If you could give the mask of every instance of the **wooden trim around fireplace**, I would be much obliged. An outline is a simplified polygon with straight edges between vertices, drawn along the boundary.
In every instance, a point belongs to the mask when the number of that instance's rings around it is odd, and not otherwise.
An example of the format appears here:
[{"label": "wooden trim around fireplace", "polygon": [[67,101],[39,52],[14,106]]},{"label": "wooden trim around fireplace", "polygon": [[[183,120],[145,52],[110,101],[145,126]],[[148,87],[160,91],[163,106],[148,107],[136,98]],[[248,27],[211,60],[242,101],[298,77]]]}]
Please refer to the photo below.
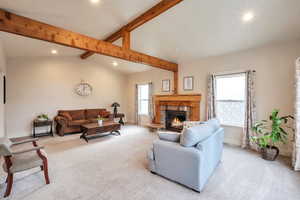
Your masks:
[{"label": "wooden trim around fireplace", "polygon": [[155,105],[155,112],[154,123],[159,124],[160,124],[161,120],[161,106],[186,106],[190,108],[190,113],[189,120],[194,121],[200,121],[200,110],[201,94],[187,94],[185,95],[157,95],[153,97],[153,101]]}]

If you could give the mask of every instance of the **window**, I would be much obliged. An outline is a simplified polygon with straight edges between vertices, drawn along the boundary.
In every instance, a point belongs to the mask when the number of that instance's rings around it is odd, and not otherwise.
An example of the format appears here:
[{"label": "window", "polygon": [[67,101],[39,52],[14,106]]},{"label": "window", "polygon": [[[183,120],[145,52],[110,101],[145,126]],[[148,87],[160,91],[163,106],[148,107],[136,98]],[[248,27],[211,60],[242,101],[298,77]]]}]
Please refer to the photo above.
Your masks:
[{"label": "window", "polygon": [[224,75],[216,76],[216,114],[220,121],[222,125],[227,125],[243,127],[244,126],[245,110],[245,98],[246,92],[245,94],[246,78],[245,73],[241,73],[237,74],[229,75]]},{"label": "window", "polygon": [[149,113],[149,86],[148,84],[144,84],[142,85],[138,85],[138,114],[141,115],[148,115]]}]

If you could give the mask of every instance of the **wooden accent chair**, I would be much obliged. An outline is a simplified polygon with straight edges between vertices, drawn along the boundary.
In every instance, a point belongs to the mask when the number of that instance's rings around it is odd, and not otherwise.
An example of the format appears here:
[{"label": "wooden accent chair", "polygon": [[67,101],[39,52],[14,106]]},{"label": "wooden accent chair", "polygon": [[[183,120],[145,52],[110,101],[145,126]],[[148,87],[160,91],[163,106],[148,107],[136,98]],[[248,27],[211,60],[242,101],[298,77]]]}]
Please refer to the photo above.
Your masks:
[{"label": "wooden accent chair", "polygon": [[[11,192],[13,181],[13,177],[14,173],[20,172],[34,168],[39,167],[44,171],[45,181],[46,179],[46,185],[50,183],[48,175],[48,165],[47,156],[44,150],[41,149],[45,148],[37,145],[37,138],[24,140],[16,142],[13,142],[7,138],[0,138],[0,156],[4,157],[5,162],[3,166],[4,171],[7,172],[7,177],[6,181],[7,185],[6,191],[4,197],[9,196]],[[14,145],[18,145],[28,143],[32,142],[33,147],[28,149],[15,151],[12,151],[11,147]]]}]

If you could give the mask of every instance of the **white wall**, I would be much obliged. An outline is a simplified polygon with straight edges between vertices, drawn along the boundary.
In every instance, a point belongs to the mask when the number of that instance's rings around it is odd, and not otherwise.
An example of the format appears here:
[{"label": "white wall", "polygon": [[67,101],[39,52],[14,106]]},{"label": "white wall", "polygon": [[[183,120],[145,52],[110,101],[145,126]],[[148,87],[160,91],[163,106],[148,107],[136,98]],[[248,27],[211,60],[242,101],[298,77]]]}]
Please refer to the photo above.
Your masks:
[{"label": "white wall", "polygon": [[[206,98],[207,76],[211,73],[221,73],[232,72],[251,69],[252,70],[256,70],[256,90],[257,110],[258,120],[265,119],[274,108],[280,109],[280,115],[293,114],[294,87],[295,59],[300,56],[300,40],[296,40],[267,46],[222,56],[205,58],[194,62],[186,62],[180,63],[179,74],[179,83],[182,83],[183,77],[191,75],[195,77],[195,90],[192,92],[200,93]],[[226,127],[226,135],[225,139],[228,143],[240,145],[241,143],[242,129],[234,127]],[[293,146],[289,144],[281,147],[281,153],[289,156]],[[204,120],[206,99],[204,97],[201,103],[201,118]],[[182,84],[179,85],[179,93],[187,93],[182,90]]]},{"label": "white wall", "polygon": [[[135,86],[136,84],[140,84],[152,82],[153,84],[153,93],[157,95],[158,94],[172,94],[173,88],[173,73],[165,70],[155,69],[149,71],[136,73],[128,75],[128,86],[127,91],[128,97],[127,95],[128,101],[127,99],[128,105],[128,111],[127,109],[128,118],[127,118],[129,122],[134,123],[135,119]],[[162,80],[166,80],[164,79],[169,79],[171,82],[171,92],[162,92]],[[145,116],[141,119],[143,125],[149,121],[149,118]]]},{"label": "white wall", "polygon": [[3,137],[5,134],[5,105],[3,103],[3,75],[5,74],[6,70],[6,59],[2,44],[1,40],[0,42],[0,137]]},{"label": "white wall", "polygon": [[[125,111],[126,99],[126,76],[108,68],[100,66],[93,61],[77,59],[79,57],[49,57],[37,58],[26,58],[8,59],[7,76],[7,109],[6,120],[8,137],[17,137],[26,136],[31,134],[31,123],[34,118],[41,113],[47,113],[52,118],[57,114],[57,110],[64,109],[104,108],[111,110],[110,106],[112,102],[116,101],[121,104],[120,112]],[[74,93],[74,88],[76,84],[80,83],[82,79],[93,85],[93,94],[88,97],[81,97]]]},{"label": "white wall", "polygon": [[[256,92],[257,100],[257,109],[258,119],[265,119],[274,108],[280,109],[282,115],[289,114],[293,114],[294,84],[294,75],[295,59],[300,56],[300,40],[284,42],[230,54],[221,56],[211,57],[201,59],[191,62],[183,62],[179,63],[179,94],[194,93],[202,93],[201,110],[201,120],[205,120],[206,91],[207,87],[207,78],[210,73],[221,73],[242,71],[250,69],[256,71],[256,82],[257,88]],[[160,85],[161,80],[164,76],[160,70],[154,70],[151,72],[144,72],[133,74],[129,77],[129,91],[131,96],[128,100],[130,111],[134,111],[134,83],[153,80],[156,84]],[[232,127],[225,127],[225,142],[234,145],[240,145],[242,138],[242,128]],[[183,91],[182,81],[184,76],[194,76],[194,90],[189,92]],[[293,146],[289,144],[281,147],[281,153],[285,155],[290,155]],[[172,77],[172,72],[166,72],[166,77]],[[134,119],[133,113],[130,112],[130,119]],[[159,86],[154,93],[159,93]]]}]

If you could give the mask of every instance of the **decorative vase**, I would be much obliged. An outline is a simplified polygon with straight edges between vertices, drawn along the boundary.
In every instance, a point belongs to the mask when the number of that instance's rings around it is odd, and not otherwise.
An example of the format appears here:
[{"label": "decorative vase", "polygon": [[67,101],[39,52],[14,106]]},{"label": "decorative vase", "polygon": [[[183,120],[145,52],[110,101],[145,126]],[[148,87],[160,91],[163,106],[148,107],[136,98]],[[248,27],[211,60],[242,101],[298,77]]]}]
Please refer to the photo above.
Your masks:
[{"label": "decorative vase", "polygon": [[101,126],[103,125],[103,120],[98,120],[98,125]]},{"label": "decorative vase", "polygon": [[261,148],[261,150],[262,158],[266,160],[272,161],[276,160],[277,156],[278,158],[279,153],[279,149],[277,147],[273,146],[267,146],[267,148]]}]

